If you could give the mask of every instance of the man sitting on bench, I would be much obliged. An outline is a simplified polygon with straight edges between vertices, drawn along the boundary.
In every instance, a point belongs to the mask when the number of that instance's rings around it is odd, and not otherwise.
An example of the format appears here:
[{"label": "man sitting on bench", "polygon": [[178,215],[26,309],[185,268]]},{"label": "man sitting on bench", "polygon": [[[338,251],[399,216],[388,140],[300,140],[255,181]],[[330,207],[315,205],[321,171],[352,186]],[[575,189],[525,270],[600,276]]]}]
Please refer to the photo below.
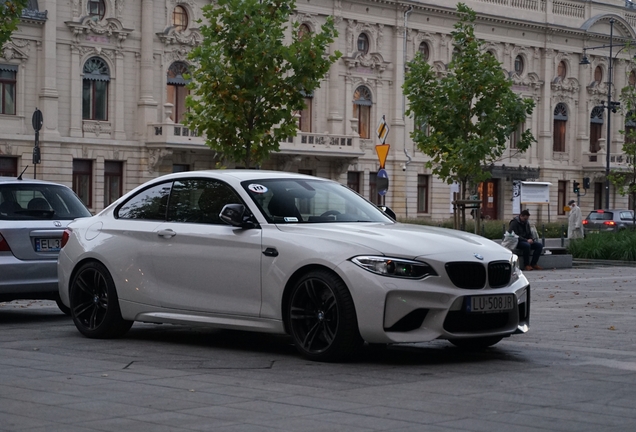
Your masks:
[{"label": "man sitting on bench", "polygon": [[[524,271],[538,270],[542,270],[538,263],[543,247],[543,244],[533,238],[531,227],[528,221],[530,214],[528,210],[523,210],[520,215],[511,220],[509,227],[509,231],[512,231],[519,236],[517,248],[521,250],[523,255]],[[532,260],[530,260],[530,251],[533,250]]]}]

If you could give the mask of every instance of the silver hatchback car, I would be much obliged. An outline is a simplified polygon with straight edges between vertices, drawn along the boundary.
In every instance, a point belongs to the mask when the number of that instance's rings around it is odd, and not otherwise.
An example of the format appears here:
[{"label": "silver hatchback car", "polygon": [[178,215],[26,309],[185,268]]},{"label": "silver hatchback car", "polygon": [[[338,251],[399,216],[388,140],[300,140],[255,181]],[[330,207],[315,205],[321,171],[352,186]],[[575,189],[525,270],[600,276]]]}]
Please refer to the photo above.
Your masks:
[{"label": "silver hatchback car", "polygon": [[59,300],[57,270],[57,260],[64,231],[69,222],[77,218],[91,216],[90,212],[72,190],[65,186],[50,182],[9,177],[0,177],[0,302],[22,299],[47,299],[56,300],[61,310],[66,313],[70,312]]}]

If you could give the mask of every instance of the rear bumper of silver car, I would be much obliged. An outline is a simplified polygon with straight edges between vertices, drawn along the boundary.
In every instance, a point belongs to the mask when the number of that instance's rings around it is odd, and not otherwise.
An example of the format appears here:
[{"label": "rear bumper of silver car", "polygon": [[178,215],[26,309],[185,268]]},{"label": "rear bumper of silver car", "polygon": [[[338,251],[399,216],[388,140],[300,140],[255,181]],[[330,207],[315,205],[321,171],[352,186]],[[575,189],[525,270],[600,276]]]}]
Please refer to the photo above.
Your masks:
[{"label": "rear bumper of silver car", "polygon": [[0,252],[0,301],[8,301],[14,299],[39,298],[37,299],[54,298],[58,292],[57,265],[56,259],[40,260],[31,260],[25,261],[17,259],[11,252]]}]

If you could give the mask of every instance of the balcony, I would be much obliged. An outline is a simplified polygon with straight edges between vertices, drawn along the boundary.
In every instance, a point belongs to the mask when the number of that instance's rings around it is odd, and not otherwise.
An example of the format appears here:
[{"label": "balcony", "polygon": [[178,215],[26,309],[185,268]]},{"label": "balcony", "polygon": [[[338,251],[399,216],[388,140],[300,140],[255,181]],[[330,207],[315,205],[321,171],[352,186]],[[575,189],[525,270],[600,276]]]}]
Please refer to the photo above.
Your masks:
[{"label": "balcony", "polygon": [[[596,153],[588,152],[583,152],[582,159],[582,168],[585,170],[591,170],[604,171],[606,167],[606,153],[603,148]],[[623,152],[616,154],[610,154],[610,169],[624,169],[628,168],[629,162],[628,158]]]},{"label": "balcony", "polygon": [[280,154],[310,155],[319,155],[333,157],[343,157],[347,158],[363,156],[365,153],[361,146],[361,140],[359,136],[354,136],[313,133],[299,132],[296,137],[292,137],[280,143]]},{"label": "balcony", "polygon": [[205,143],[205,138],[200,136],[194,131],[181,124],[166,122],[168,123],[157,123],[148,125],[147,137],[146,144],[151,147],[195,149],[208,148]]}]

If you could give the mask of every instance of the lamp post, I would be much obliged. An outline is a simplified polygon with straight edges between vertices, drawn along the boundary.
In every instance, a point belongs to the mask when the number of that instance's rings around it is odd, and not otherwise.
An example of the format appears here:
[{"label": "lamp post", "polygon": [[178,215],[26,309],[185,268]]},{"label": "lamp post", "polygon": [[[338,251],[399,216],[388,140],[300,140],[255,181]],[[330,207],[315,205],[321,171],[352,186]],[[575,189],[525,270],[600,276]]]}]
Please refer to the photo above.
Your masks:
[{"label": "lamp post", "polygon": [[[609,177],[610,171],[611,135],[611,120],[610,111],[615,113],[617,108],[620,104],[620,102],[612,102],[613,68],[613,28],[615,21],[612,17],[609,21],[610,25],[610,40],[609,45],[605,45],[594,47],[583,48],[583,57],[579,64],[582,65],[589,65],[590,63],[586,55],[586,50],[609,48],[608,67],[608,81],[607,104],[607,127],[606,150],[605,184],[605,208],[609,210],[609,192],[610,182]],[[624,48],[628,45],[625,44],[618,44],[615,46]]]}]

